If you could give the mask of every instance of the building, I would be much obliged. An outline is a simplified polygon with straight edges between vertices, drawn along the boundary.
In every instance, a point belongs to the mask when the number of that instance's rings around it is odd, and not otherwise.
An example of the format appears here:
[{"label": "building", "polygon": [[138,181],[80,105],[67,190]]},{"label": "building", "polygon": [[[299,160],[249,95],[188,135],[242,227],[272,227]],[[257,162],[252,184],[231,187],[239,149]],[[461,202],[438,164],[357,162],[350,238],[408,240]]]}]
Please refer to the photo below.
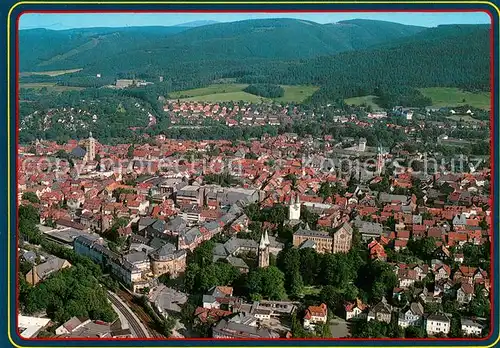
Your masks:
[{"label": "building", "polygon": [[157,277],[163,274],[169,274],[173,278],[177,277],[179,273],[183,273],[186,268],[186,262],[187,254],[186,250],[177,250],[173,244],[167,243],[153,253],[151,255],[151,268],[154,276]]},{"label": "building", "polygon": [[294,221],[300,221],[301,209],[300,199],[298,195],[297,195],[293,201],[293,197],[291,201],[290,200],[289,209],[289,220],[293,222]]},{"label": "building", "polygon": [[468,283],[462,283],[460,288],[457,291],[457,302],[460,304],[464,305],[470,302],[472,299],[474,295],[474,286]]},{"label": "building", "polygon": [[41,318],[25,316],[18,314],[18,327],[20,335],[23,338],[28,339],[37,337],[38,333],[48,327],[51,321],[50,319],[46,318]]},{"label": "building", "polygon": [[363,303],[360,299],[356,299],[354,302],[345,304],[344,308],[346,312],[346,321],[356,318],[364,319],[367,315],[366,310],[369,307]]},{"label": "building", "polygon": [[293,236],[293,244],[295,247],[299,247],[306,242],[310,242],[311,246],[319,253],[331,253],[333,248],[333,239],[328,232],[311,230],[306,228],[307,229],[300,229],[295,232]]},{"label": "building", "polygon": [[57,328],[55,332],[59,338],[131,338],[132,334],[129,328],[123,329],[119,319],[112,323],[109,323],[98,320],[92,321],[87,318],[73,317]]},{"label": "building", "polygon": [[33,286],[34,286],[45,279],[50,275],[62,269],[71,267],[72,265],[66,260],[58,258],[54,256],[49,258],[46,262],[33,267],[26,275],[26,281]]},{"label": "building", "polygon": [[218,322],[216,326],[213,327],[212,332],[213,338],[221,338],[254,339],[266,339],[279,338],[279,334],[273,330],[265,328],[259,327],[257,323],[257,319],[253,317],[238,317],[230,319],[223,319]]},{"label": "building", "polygon": [[359,141],[358,147],[358,151],[363,152],[366,150],[366,144],[367,142],[365,138],[360,138]]},{"label": "building", "polygon": [[93,162],[95,158],[95,146],[96,148],[95,140],[92,135],[92,132],[90,132],[89,137],[87,141],[88,145],[86,154],[85,159],[85,160],[89,162]]},{"label": "building", "polygon": [[444,334],[448,334],[450,330],[451,322],[451,316],[447,314],[443,313],[435,313],[427,316],[425,320],[425,328],[428,335],[435,335],[440,333]]},{"label": "building", "polygon": [[267,230],[262,234],[261,239],[259,246],[258,257],[258,267],[261,268],[265,268],[269,266],[270,246]]},{"label": "building", "polygon": [[370,310],[367,317],[367,321],[376,320],[382,322],[389,323],[391,322],[392,312],[392,306],[388,304],[386,299],[384,296],[381,301],[373,307]]},{"label": "building", "polygon": [[307,225],[306,228],[297,230],[293,236],[293,245],[296,247],[303,247],[305,246],[313,248],[319,253],[347,253],[351,249],[352,241],[352,235],[353,231],[351,226],[347,223],[345,223],[340,226],[330,236],[329,232],[310,230]]},{"label": "building", "polygon": [[461,329],[464,336],[480,336],[482,335],[482,331],[484,327],[483,325],[472,319],[463,317],[462,319],[461,317]]},{"label": "building", "polygon": [[78,236],[74,242],[74,249],[77,254],[86,256],[90,258],[95,262],[110,270],[113,275],[134,291],[136,290],[136,283],[141,283],[142,277],[142,270],[127,260],[122,256],[115,253],[106,248],[103,244],[103,239],[91,240],[84,236]]},{"label": "building", "polygon": [[352,229],[351,225],[346,222],[339,227],[337,229],[333,234],[333,238],[332,253],[347,253],[351,249],[353,229]]},{"label": "building", "polygon": [[410,304],[409,308],[402,310],[399,314],[398,321],[398,325],[403,328],[411,326],[421,326],[423,321],[424,309],[421,303],[414,302]]},{"label": "building", "polygon": [[304,318],[304,327],[307,329],[314,329],[315,324],[326,324],[327,322],[327,316],[328,312],[326,304],[323,303],[319,306],[309,306],[307,310],[306,311]]}]

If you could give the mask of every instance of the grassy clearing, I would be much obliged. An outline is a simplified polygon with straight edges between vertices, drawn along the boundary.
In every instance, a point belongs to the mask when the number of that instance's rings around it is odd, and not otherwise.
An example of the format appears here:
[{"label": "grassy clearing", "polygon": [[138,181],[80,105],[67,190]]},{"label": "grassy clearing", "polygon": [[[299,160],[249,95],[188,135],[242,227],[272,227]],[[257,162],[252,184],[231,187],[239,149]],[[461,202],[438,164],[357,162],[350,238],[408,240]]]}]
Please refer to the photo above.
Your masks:
[{"label": "grassy clearing", "polygon": [[299,103],[303,101],[309,97],[320,88],[314,86],[300,85],[296,86],[282,86],[284,90],[284,96],[279,98],[274,99],[278,102],[295,102]]},{"label": "grassy clearing", "polygon": [[[212,102],[242,101],[253,102],[257,102],[268,99],[250,94],[243,91],[249,84],[223,83],[221,84],[215,84],[202,88],[174,92],[170,93],[170,98],[175,99],[180,99],[189,101]],[[319,87],[299,85],[297,86],[282,86],[285,92],[283,97],[273,99],[278,102],[301,102],[313,94]]]},{"label": "grassy clearing", "polygon": [[77,90],[81,90],[85,89],[81,87],[65,86],[61,86],[57,85],[54,83],[20,83],[20,88],[40,90],[40,89],[45,88],[50,91],[59,92]]},{"label": "grassy clearing", "polygon": [[432,99],[432,107],[453,107],[466,105],[487,110],[490,110],[490,93],[486,92],[474,93],[461,90],[457,88],[431,87],[433,88],[423,88],[419,89],[423,95]]},{"label": "grassy clearing", "polygon": [[206,87],[194,89],[175,92],[170,93],[170,98],[180,98],[184,99],[189,98],[206,96],[218,94],[224,94],[229,93],[240,92],[248,86],[247,84],[214,84]]},{"label": "grassy clearing", "polygon": [[187,98],[181,99],[184,101],[212,102],[229,102],[231,101],[260,102],[266,99],[258,96],[257,96],[241,91],[236,92],[222,93],[218,93],[198,96]]},{"label": "grassy clearing", "polygon": [[81,68],[79,69],[60,70],[54,71],[34,72],[22,72],[21,71],[20,76],[30,76],[35,75],[48,76],[52,77],[78,72],[82,70]]},{"label": "grassy clearing", "polygon": [[357,97],[349,98],[345,100],[345,103],[349,105],[355,105],[357,106],[362,105],[371,106],[374,111],[377,110],[381,110],[380,106],[376,104],[375,100],[376,100],[377,97],[372,95],[368,95],[368,96]]}]

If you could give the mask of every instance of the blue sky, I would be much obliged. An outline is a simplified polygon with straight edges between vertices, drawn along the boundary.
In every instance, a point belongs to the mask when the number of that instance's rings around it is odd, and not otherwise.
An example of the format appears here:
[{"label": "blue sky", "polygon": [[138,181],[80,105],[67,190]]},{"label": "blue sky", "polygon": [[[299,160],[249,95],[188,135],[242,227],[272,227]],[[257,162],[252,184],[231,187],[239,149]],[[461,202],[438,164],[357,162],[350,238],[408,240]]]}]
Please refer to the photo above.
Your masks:
[{"label": "blue sky", "polygon": [[44,28],[58,30],[74,28],[105,27],[148,26],[167,26],[176,25],[188,22],[204,20],[212,20],[220,22],[230,22],[248,19],[271,18],[294,18],[308,20],[320,23],[332,23],[344,20],[359,18],[390,21],[405,24],[432,27],[442,24],[490,24],[490,18],[485,12],[448,13],[353,13],[244,13],[240,14],[228,13],[219,14],[215,13],[149,13],[134,13],[78,14],[37,14],[31,13],[23,14],[19,21],[19,29]]}]

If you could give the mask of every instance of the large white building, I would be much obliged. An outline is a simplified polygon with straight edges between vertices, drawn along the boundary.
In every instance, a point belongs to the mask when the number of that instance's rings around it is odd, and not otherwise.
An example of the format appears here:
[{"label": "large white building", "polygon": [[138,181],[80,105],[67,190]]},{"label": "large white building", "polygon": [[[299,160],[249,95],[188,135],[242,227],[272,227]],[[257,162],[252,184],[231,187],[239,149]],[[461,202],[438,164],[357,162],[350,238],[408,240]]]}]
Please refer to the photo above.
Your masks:
[{"label": "large white building", "polygon": [[461,321],[461,327],[462,333],[466,336],[481,336],[483,328],[483,325],[479,323],[468,318],[462,318]]},{"label": "large white building", "polygon": [[450,332],[451,320],[451,316],[447,314],[443,313],[436,313],[428,316],[425,321],[425,328],[428,335],[435,335],[440,333],[447,334]]}]

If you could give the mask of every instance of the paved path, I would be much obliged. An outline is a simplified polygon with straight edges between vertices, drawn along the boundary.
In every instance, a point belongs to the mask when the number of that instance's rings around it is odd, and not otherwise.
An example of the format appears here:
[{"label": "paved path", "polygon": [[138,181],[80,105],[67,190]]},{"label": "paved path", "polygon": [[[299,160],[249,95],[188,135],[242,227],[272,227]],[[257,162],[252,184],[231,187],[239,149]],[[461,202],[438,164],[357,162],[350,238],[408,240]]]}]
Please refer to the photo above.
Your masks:
[{"label": "paved path", "polygon": [[134,337],[141,338],[150,338],[149,332],[143,324],[125,303],[115,294],[109,291],[108,292],[108,297],[110,301],[118,310],[121,315],[125,318]]}]

